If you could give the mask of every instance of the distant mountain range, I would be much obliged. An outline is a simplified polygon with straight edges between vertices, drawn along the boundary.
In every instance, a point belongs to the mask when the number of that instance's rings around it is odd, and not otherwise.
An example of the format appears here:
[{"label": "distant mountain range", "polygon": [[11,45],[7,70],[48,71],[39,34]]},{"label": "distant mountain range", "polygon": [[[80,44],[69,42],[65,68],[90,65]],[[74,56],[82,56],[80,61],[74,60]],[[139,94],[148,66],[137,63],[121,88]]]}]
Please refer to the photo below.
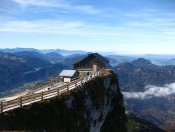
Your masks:
[{"label": "distant mountain range", "polygon": [[163,54],[156,54],[158,55],[152,54],[148,54],[144,55],[130,55],[130,57],[132,57],[136,59],[139,58],[144,58],[151,61],[152,63],[160,66],[167,65],[175,65],[175,53],[174,55],[172,54],[173,55],[169,54],[171,55]]},{"label": "distant mountain range", "polygon": [[121,63],[128,62],[130,62],[136,59],[135,57],[126,56],[118,55],[109,55],[105,57],[110,61],[110,65],[113,66],[115,66]]},{"label": "distant mountain range", "polygon": [[11,48],[7,48],[5,49],[0,49],[0,51],[7,53],[13,53],[27,51],[32,52],[36,52],[45,54],[50,53],[56,53],[60,54],[64,56],[74,54],[85,54],[86,52],[85,51],[77,50],[71,50],[57,49],[42,49],[44,50],[40,49],[28,48],[15,48],[9,49]]},{"label": "distant mountain range", "polygon": [[156,125],[166,128],[170,128],[174,130],[175,130],[175,114],[174,116],[175,107],[174,102],[175,104],[175,97],[174,99],[175,92],[173,91],[175,88],[175,65],[159,66],[151,63],[151,61],[141,58],[138,59],[133,61],[129,63],[129,62],[122,63],[114,67],[115,72],[118,76],[120,84],[120,87],[124,95],[125,99],[126,108],[133,113],[151,122]]},{"label": "distant mountain range", "polygon": [[22,86],[27,83],[37,81],[42,81],[46,79],[50,76],[60,73],[62,69],[69,68],[68,64],[67,66],[57,62],[63,60],[64,57],[62,55],[55,53],[41,54],[37,52],[33,51],[22,51],[20,52],[15,52],[14,54],[10,53],[6,53],[0,52],[0,92],[2,92],[10,89],[15,88]]},{"label": "distant mountain range", "polygon": [[144,86],[145,86],[148,84],[156,85],[161,86],[167,83],[171,83],[175,82],[175,66],[170,65],[168,66],[158,66],[151,63],[151,61],[143,59],[137,59],[139,60],[135,60],[130,63],[127,62],[123,63],[120,64],[115,67],[114,68],[115,72],[118,74],[120,82],[121,85],[123,90],[130,91],[142,91]]},{"label": "distant mountain range", "polygon": [[[65,67],[70,68],[72,68],[72,65],[76,62],[82,59],[88,55],[88,53],[83,51],[73,51],[57,49],[55,50],[41,50],[30,48],[18,48],[10,49],[6,48],[8,49],[0,49],[0,57],[1,71],[2,75],[5,74],[5,76],[1,78],[0,85],[0,91],[3,91],[4,89],[21,86],[23,84],[28,81],[24,80],[23,79],[20,83],[17,81],[13,81],[11,80],[12,76],[11,75],[15,72],[21,75],[20,76],[16,74],[13,78],[14,80],[18,78],[18,80],[26,78],[28,80],[28,76],[31,76],[30,80],[35,81],[33,80],[38,80],[39,75],[37,73],[41,72],[45,75],[43,68],[49,69],[47,68],[56,65],[61,65],[58,67],[63,67],[60,69],[64,69]],[[110,61],[110,65],[114,66],[118,65],[115,69],[118,67],[122,66],[124,64],[120,64],[126,62],[125,66],[134,65],[133,63],[129,63],[136,59],[140,56],[134,56],[114,55],[107,55],[109,56],[104,56]],[[167,79],[164,79],[167,80],[173,80],[174,77],[171,77],[174,75],[169,75]],[[160,71],[159,66],[156,67],[156,66],[152,64],[153,68],[158,70]],[[159,57],[154,55],[150,55],[148,56],[150,57],[152,56],[152,59],[157,58]],[[169,72],[171,71],[165,69],[168,67],[164,67],[163,71]],[[152,83],[150,78],[146,80],[152,84],[153,80]],[[169,61],[174,60],[173,57],[172,55]],[[165,83],[163,76],[162,78],[163,80],[161,84]],[[32,76],[31,78],[32,74],[36,74],[37,76],[33,77]],[[7,81],[8,76],[10,76],[10,81],[8,81]],[[154,72],[150,72],[151,77]],[[5,84],[4,80],[5,78],[7,82]],[[162,74],[164,73],[159,72],[158,74]],[[169,66],[170,69],[174,67]],[[148,72],[151,70],[147,68]],[[142,67],[141,70],[145,70]],[[11,83],[11,81],[12,81],[16,83]],[[140,62],[141,64],[144,62]],[[156,76],[156,72],[154,76]],[[58,73],[57,71],[55,74]],[[139,84],[142,86],[144,85]],[[137,87],[136,85],[135,90]],[[167,56],[166,59],[168,58]],[[10,67],[11,69],[8,68]],[[6,71],[5,73],[3,72]],[[43,79],[43,74],[42,77]],[[31,79],[34,78],[36,79]],[[126,77],[125,80],[127,79]]]},{"label": "distant mountain range", "polygon": [[[110,61],[110,65],[113,66],[115,66],[119,64],[120,63],[126,62],[130,62],[139,58],[144,58],[149,60],[154,64],[162,66],[163,65],[175,65],[175,55],[156,55],[152,54],[138,55],[129,54],[121,55],[114,52],[101,52],[99,53],[103,55]],[[45,54],[49,53],[49,55],[53,56],[53,53],[55,53],[59,54],[63,56],[68,56],[74,54],[82,55],[86,55],[90,52],[86,51],[78,50],[74,50],[56,49],[43,49],[25,48],[15,48],[9,49],[11,48],[8,48],[4,49],[0,49],[0,55],[4,53],[13,53],[26,51],[39,53],[40,54]],[[49,60],[49,57],[48,58]],[[54,60],[55,62],[55,59]]]}]

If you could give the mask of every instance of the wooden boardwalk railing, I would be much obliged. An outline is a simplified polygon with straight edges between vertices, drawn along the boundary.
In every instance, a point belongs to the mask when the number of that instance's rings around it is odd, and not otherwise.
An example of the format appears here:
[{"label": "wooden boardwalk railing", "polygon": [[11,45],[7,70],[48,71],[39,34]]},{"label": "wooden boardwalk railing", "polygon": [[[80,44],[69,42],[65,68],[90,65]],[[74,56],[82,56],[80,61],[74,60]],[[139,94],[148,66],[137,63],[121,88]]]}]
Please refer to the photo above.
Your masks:
[{"label": "wooden boardwalk railing", "polygon": [[90,80],[99,75],[104,74],[104,72],[96,72],[92,74],[74,81],[69,83],[66,85],[59,87],[53,88],[55,89],[50,89],[50,90],[38,93],[36,93],[29,95],[22,96],[18,98],[8,101],[0,102],[0,113],[2,113],[6,111],[8,111],[19,107],[23,107],[21,106],[32,104],[32,103],[41,101],[45,99],[48,99],[53,97],[58,96],[64,93],[77,88],[77,86],[80,86],[86,82]]}]

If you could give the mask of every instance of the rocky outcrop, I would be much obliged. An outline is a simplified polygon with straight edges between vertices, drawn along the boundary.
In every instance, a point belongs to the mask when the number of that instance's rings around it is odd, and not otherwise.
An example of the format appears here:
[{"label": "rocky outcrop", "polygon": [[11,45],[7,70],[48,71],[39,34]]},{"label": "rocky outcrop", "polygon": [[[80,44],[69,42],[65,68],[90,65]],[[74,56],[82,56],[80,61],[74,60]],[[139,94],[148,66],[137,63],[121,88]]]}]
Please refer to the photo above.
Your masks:
[{"label": "rocky outcrop", "polygon": [[0,115],[0,130],[15,130],[38,131],[45,131],[76,132],[80,131],[87,132],[99,132],[97,131],[106,132],[112,131],[115,132],[124,132],[128,130],[126,126],[127,122],[125,114],[125,110],[123,106],[123,97],[120,91],[117,78],[115,74],[111,71],[108,71],[106,76],[97,77],[78,88],[76,90],[61,96],[51,99],[43,101],[39,103],[35,103],[29,106],[24,106],[24,107],[7,112]]}]

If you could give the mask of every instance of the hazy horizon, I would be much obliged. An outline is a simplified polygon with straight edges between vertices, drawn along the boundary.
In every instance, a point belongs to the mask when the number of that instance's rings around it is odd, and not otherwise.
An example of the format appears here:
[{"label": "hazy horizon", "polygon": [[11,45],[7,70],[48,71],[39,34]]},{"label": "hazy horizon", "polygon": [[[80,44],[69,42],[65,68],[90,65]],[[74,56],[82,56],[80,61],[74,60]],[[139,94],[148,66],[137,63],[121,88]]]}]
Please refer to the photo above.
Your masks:
[{"label": "hazy horizon", "polygon": [[35,48],[30,47],[28,48],[19,47],[16,47],[12,48],[0,48],[0,50],[4,50],[8,49],[12,50],[15,49],[13,50],[18,49],[32,49],[44,51],[50,51],[48,50],[52,51],[53,49],[53,51],[57,50],[74,51],[88,53],[90,52],[95,53],[99,53],[105,55],[122,55],[127,56],[125,55],[134,56],[138,56],[136,55],[140,56],[144,55],[142,56],[150,56],[148,55],[153,56],[175,56],[175,52],[174,54],[167,54],[163,53],[157,54],[153,53],[149,54],[151,53],[139,53],[141,54],[137,53],[130,53],[126,52],[125,54],[125,52],[115,51],[95,51],[81,50],[77,50],[79,49],[75,50],[62,49],[58,48],[52,49],[47,48],[49,49]]}]

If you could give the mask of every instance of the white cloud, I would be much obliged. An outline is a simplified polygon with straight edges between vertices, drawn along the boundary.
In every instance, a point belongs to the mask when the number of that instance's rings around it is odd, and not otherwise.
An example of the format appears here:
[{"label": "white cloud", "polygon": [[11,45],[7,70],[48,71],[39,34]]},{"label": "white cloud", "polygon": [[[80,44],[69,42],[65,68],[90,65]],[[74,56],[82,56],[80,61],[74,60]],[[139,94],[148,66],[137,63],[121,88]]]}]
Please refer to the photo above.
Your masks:
[{"label": "white cloud", "polygon": [[63,33],[67,31],[69,31],[73,29],[77,29],[85,26],[85,24],[81,22],[77,21],[68,21],[52,20],[45,20],[39,21],[39,20],[37,21],[12,21],[4,22],[0,22],[0,26],[2,27],[0,30],[2,33],[3,31],[10,32],[32,32],[49,33]]},{"label": "white cloud", "polygon": [[170,95],[175,95],[175,83],[170,83],[172,84],[167,84],[163,87],[159,87],[154,85],[149,85],[145,87],[145,91],[143,92],[122,92],[124,96],[124,98],[129,99],[146,99],[156,97],[166,97]]},{"label": "white cloud", "polygon": [[101,13],[101,10],[98,10],[89,5],[82,6],[78,5],[79,6],[75,6],[74,8],[81,11],[86,12],[90,14],[96,14]]},{"label": "white cloud", "polygon": [[56,0],[12,0],[15,2],[21,5],[21,6],[25,6],[24,7],[29,5],[36,6],[51,7],[59,8],[64,9],[70,11],[74,11],[80,13],[95,14],[101,13],[102,11],[98,9],[95,9],[93,6],[89,5],[75,5],[71,3],[65,2],[67,1],[60,0],[54,1]]},{"label": "white cloud", "polygon": [[104,40],[104,37],[110,39],[115,39],[118,37],[135,37],[146,38],[151,37],[147,34],[131,31],[124,27],[119,27],[100,24],[92,24],[80,21],[71,21],[51,20],[36,20],[34,21],[0,21],[0,32],[9,32],[36,33],[47,33],[65,35],[76,35],[90,37],[94,40],[94,39],[99,38],[103,38]]},{"label": "white cloud", "polygon": [[147,18],[154,17],[154,15],[159,11],[157,10],[148,8],[144,8],[146,9],[143,9],[137,12],[132,12],[124,13],[124,17],[125,16],[133,18]]},{"label": "white cloud", "polygon": [[142,26],[147,27],[145,26],[150,27],[160,27],[161,28],[162,27],[175,26],[175,19],[167,18],[148,18],[150,19],[146,19],[142,21],[138,20],[136,21],[132,20],[134,21],[130,21],[126,22],[126,25],[131,26],[140,27],[144,27]]},{"label": "white cloud", "polygon": [[130,21],[126,22],[126,24],[127,26],[140,27],[152,26],[154,24],[150,22],[140,21]]},{"label": "white cloud", "polygon": [[153,15],[150,13],[145,12],[141,13],[125,13],[124,16],[136,18],[143,17],[151,17]]},{"label": "white cloud", "polygon": [[[170,37],[174,37],[175,35],[175,29],[174,31],[175,23],[175,19],[169,18],[149,18],[151,19],[146,19],[143,21],[138,21],[140,20],[134,21],[135,20],[131,21],[128,21],[123,24],[124,25],[125,25],[132,28],[145,30],[145,32],[148,31],[149,33],[154,32],[165,37],[169,36]],[[155,33],[154,35],[156,35]]]},{"label": "white cloud", "polygon": [[48,1],[46,0],[12,0],[15,2],[21,5],[25,6],[29,5],[40,6],[52,6],[55,4],[51,3],[54,1],[50,0]]}]

